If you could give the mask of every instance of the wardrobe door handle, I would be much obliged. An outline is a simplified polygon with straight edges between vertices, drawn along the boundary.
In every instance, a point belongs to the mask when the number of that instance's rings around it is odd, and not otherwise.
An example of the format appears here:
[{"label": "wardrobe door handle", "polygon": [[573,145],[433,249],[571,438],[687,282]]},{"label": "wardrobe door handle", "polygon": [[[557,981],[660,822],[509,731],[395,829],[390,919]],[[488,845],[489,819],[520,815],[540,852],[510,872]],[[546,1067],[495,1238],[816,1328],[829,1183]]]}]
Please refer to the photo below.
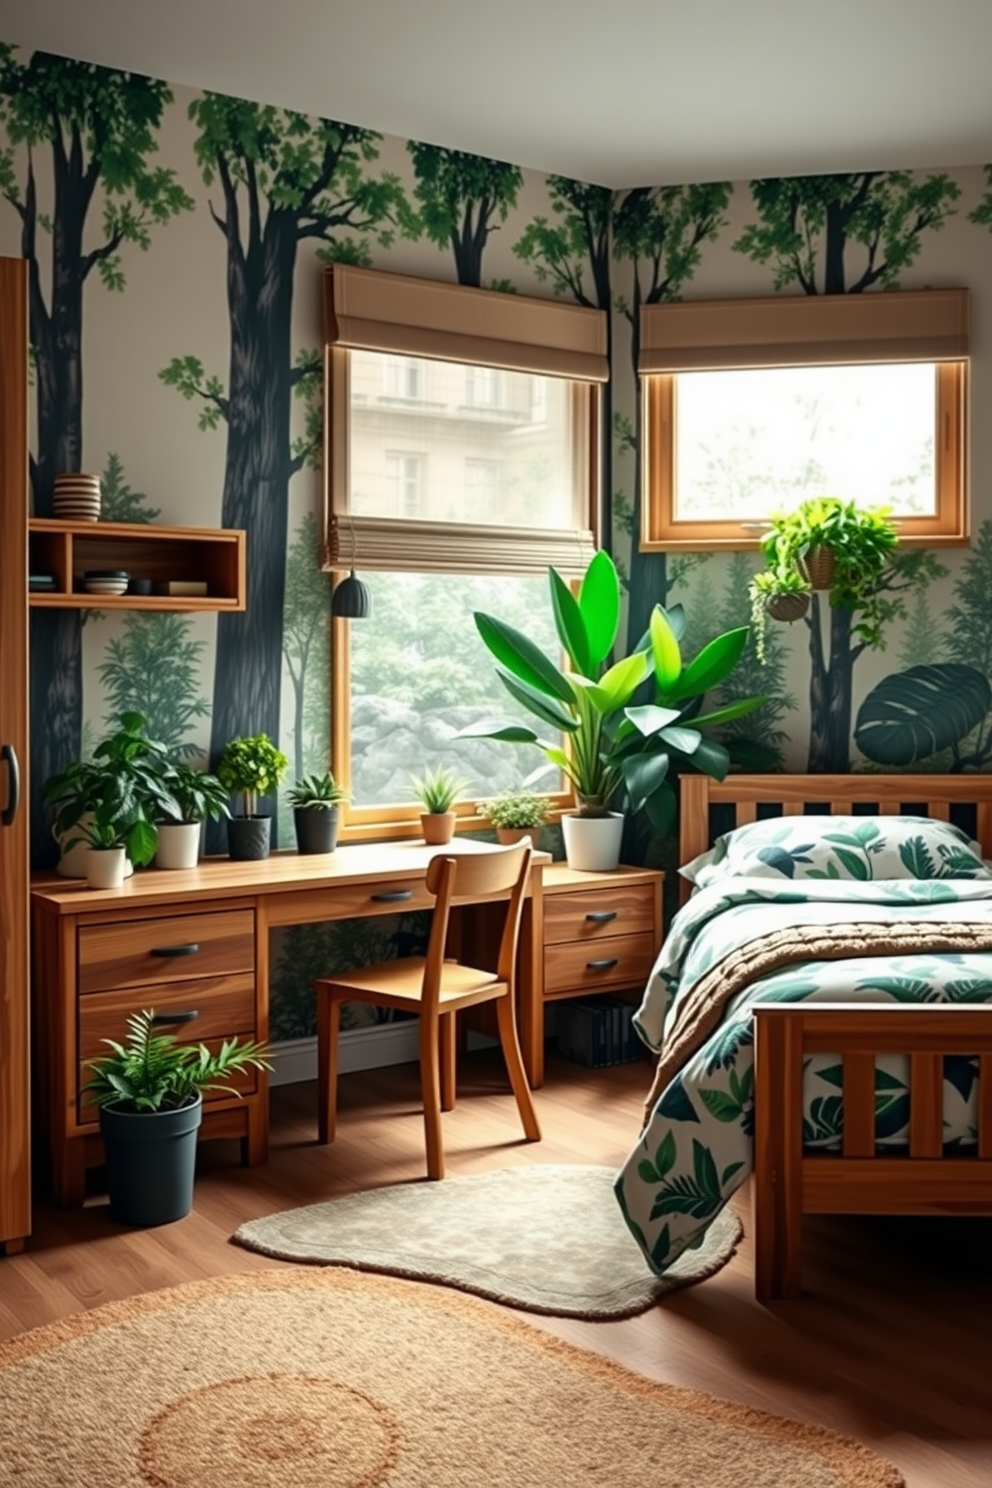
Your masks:
[{"label": "wardrobe door handle", "polygon": [[614,920],[617,916],[617,911],[602,911],[600,912],[591,912],[586,914],[586,920],[596,923],[604,923]]},{"label": "wardrobe door handle", "polygon": [[191,1009],[169,1013],[153,1014],[151,1020],[152,1024],[159,1025],[179,1024],[190,1023],[199,1017],[199,1010]]},{"label": "wardrobe door handle", "polygon": [[587,969],[596,970],[605,970],[615,967],[618,963],[618,958],[606,958],[587,962]]},{"label": "wardrobe door handle", "polygon": [[408,889],[387,891],[372,894],[370,898],[372,902],[388,903],[405,901],[412,898],[412,890]]},{"label": "wardrobe door handle", "polygon": [[199,944],[194,942],[169,946],[151,948],[150,954],[155,957],[172,958],[192,955],[199,952]]},{"label": "wardrobe door handle", "polygon": [[17,754],[13,745],[5,743],[0,746],[0,760],[7,762],[9,782],[7,806],[0,813],[0,825],[9,826],[13,824],[18,810],[20,795],[20,772]]}]

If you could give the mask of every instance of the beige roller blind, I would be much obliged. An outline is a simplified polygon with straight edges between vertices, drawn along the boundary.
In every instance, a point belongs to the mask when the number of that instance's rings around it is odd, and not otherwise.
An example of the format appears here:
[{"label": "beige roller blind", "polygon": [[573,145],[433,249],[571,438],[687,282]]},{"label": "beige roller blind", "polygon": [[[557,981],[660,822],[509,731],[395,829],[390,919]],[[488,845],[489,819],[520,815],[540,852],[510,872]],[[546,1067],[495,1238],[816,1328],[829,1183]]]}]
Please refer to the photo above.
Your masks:
[{"label": "beige roller blind", "polygon": [[591,532],[436,523],[420,523],[382,518],[345,515],[331,520],[323,563],[325,570],[344,570],[353,567],[370,572],[383,571],[498,573],[513,576],[543,576],[550,564],[565,576],[582,576],[596,549]]},{"label": "beige roller blind", "polygon": [[325,339],[331,345],[527,372],[590,382],[608,381],[606,312],[565,302],[516,295],[334,263],[325,269],[324,290]]},{"label": "beige roller blind", "polygon": [[676,373],[686,371],[864,363],[962,360],[969,356],[969,291],[965,288],[878,292],[823,296],[785,295],[754,299],[672,302],[641,307],[639,367],[640,374]]}]

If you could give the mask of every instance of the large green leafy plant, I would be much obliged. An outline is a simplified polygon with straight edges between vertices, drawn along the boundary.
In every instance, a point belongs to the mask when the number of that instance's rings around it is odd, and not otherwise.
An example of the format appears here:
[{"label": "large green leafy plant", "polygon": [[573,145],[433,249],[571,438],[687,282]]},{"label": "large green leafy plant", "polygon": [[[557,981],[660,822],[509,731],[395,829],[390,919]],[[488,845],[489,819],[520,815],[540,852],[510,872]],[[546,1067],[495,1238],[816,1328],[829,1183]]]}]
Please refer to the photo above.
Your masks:
[{"label": "large green leafy plant", "polygon": [[83,1088],[98,1106],[113,1105],[125,1111],[150,1113],[189,1106],[203,1090],[223,1089],[232,1074],[243,1068],[271,1069],[265,1046],[252,1041],[224,1040],[219,1051],[213,1054],[204,1044],[180,1045],[175,1035],[155,1032],[159,1020],[151,1009],[129,1016],[127,1042],[123,1044],[111,1039],[101,1040],[113,1052],[88,1064],[93,1077]]},{"label": "large green leafy plant", "polygon": [[74,761],[44,784],[43,799],[56,808],[54,831],[62,839],[65,852],[81,839],[98,848],[124,847],[130,860],[138,865],[151,861],[157,847],[156,819],[175,815],[176,803],[170,788],[172,769],[165,746],[147,735],[145,718],[135,711],[121,713],[117,729],[96,745],[91,761]]},{"label": "large green leafy plant", "polygon": [[589,563],[577,597],[554,568],[549,569],[550,596],[557,633],[570,666],[564,671],[522,633],[484,611],[473,616],[482,639],[494,657],[499,680],[514,699],[565,741],[548,740],[524,724],[480,722],[461,731],[465,735],[539,746],[549,763],[565,774],[576,795],[580,816],[602,816],[615,806],[646,811],[656,831],[666,835],[673,826],[677,802],[672,778],[680,769],[694,768],[722,780],[731,762],[725,746],[702,731],[748,713],[766,701],[761,697],[747,698],[704,712],[704,694],[725,682],[743,652],[749,630],[743,626],[716,637],[686,664],[681,656],[682,611],[655,606],[646,635],[631,654],[610,663],[620,626],[620,584],[610,555],[598,551]]}]

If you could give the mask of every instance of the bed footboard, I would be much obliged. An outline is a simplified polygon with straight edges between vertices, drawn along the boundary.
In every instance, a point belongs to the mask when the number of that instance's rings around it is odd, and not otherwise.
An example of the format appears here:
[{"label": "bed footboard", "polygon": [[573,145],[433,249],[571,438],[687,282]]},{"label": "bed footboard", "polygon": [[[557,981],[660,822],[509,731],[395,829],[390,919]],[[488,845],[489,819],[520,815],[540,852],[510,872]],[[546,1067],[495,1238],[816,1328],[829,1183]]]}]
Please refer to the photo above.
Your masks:
[{"label": "bed footboard", "polygon": [[[756,1297],[760,1300],[796,1298],[801,1292],[802,1217],[805,1213],[924,1214],[992,1214],[992,1006],[928,1005],[860,1005],[813,1003],[755,1005],[755,1131],[753,1216]],[[813,1053],[839,1054],[843,1061],[843,1149],[841,1155],[803,1153],[803,1060]],[[978,1139],[974,1155],[943,1155],[943,1056],[979,1056]],[[910,1056],[910,1135],[906,1154],[875,1156],[875,1057],[884,1053]]]}]

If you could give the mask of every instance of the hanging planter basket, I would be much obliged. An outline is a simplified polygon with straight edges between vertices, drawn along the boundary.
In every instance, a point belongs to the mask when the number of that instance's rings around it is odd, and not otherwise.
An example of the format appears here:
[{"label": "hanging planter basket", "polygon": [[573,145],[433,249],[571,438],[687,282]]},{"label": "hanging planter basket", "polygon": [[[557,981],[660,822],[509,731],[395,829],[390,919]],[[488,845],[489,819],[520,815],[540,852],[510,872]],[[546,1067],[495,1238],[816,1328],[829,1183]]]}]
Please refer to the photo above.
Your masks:
[{"label": "hanging planter basket", "polygon": [[793,622],[804,617],[809,607],[810,597],[808,593],[795,592],[769,595],[765,607],[769,616],[778,621]]},{"label": "hanging planter basket", "polygon": [[829,588],[833,580],[835,565],[834,553],[830,547],[820,546],[810,550],[800,566],[812,587],[817,590],[825,590]]}]

